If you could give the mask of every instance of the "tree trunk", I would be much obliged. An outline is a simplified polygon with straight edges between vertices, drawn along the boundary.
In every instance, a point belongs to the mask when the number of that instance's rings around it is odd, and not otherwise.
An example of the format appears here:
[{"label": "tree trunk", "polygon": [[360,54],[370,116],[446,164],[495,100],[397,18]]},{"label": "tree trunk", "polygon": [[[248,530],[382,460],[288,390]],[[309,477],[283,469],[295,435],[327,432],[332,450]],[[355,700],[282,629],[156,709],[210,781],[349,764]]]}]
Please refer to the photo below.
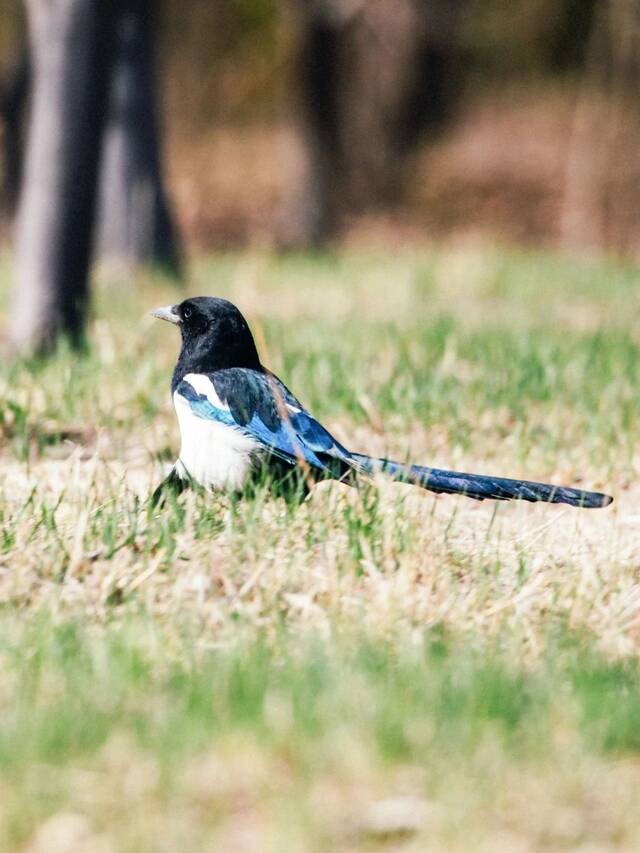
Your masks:
[{"label": "tree trunk", "polygon": [[15,279],[11,332],[14,345],[20,350],[40,351],[52,348],[61,332],[75,345],[81,344],[88,303],[88,278],[101,142],[113,48],[113,31],[118,12],[116,0],[26,0],[32,66],[33,94],[16,236]]},{"label": "tree trunk", "polygon": [[448,116],[454,93],[449,83],[455,52],[455,35],[460,9],[467,0],[377,0],[371,3],[360,0],[298,0],[296,6],[301,21],[297,54],[300,105],[298,111],[307,172],[300,191],[283,223],[283,244],[320,245],[338,234],[347,215],[397,200],[413,152],[425,133],[438,130]]},{"label": "tree trunk", "polygon": [[4,124],[3,143],[3,181],[1,206],[3,215],[10,219],[13,215],[18,200],[21,181],[24,144],[24,128],[29,87],[29,78],[30,74],[28,49],[25,38],[25,43],[20,45],[19,53],[8,71],[0,97],[0,113]]},{"label": "tree trunk", "polygon": [[322,15],[307,11],[303,18],[302,33],[297,55],[296,76],[299,82],[298,103],[298,116],[305,157],[304,174],[296,197],[284,213],[279,236],[282,247],[321,246],[337,235],[342,211],[341,192],[344,163],[341,147],[339,99],[340,93],[339,61],[342,50],[342,35],[340,25]]},{"label": "tree trunk", "polygon": [[110,87],[109,119],[106,126],[99,198],[98,245],[100,257],[106,261],[129,265],[155,263],[177,275],[180,266],[176,235],[163,185],[157,115],[155,100],[153,51],[154,19],[153,0],[125,0],[125,7],[117,26],[114,67]]}]

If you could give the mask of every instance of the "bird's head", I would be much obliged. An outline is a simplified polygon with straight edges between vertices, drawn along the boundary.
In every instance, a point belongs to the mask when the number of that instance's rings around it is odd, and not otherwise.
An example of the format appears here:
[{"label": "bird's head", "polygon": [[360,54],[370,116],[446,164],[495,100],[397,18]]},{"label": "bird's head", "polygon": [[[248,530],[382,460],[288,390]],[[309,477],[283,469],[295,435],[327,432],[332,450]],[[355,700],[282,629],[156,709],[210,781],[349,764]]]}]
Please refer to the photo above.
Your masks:
[{"label": "bird's head", "polygon": [[225,299],[213,297],[193,297],[175,305],[158,308],[151,312],[152,316],[179,325],[182,338],[182,347],[174,375],[174,382],[190,372],[205,373],[229,367],[241,367],[261,369],[258,353],[249,326],[238,308]]}]

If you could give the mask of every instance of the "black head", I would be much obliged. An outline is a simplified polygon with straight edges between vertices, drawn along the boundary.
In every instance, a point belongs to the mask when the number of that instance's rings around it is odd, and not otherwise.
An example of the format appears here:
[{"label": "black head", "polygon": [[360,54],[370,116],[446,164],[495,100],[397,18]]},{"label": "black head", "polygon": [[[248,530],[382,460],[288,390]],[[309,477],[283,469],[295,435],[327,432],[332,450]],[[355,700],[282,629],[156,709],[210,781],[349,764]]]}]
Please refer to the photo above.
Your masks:
[{"label": "black head", "polygon": [[169,321],[179,326],[182,338],[182,346],[172,379],[172,391],[187,373],[206,373],[230,367],[243,367],[262,370],[254,340],[246,320],[238,309],[226,299],[211,297],[192,297],[179,304],[156,309],[151,312],[153,316]]}]

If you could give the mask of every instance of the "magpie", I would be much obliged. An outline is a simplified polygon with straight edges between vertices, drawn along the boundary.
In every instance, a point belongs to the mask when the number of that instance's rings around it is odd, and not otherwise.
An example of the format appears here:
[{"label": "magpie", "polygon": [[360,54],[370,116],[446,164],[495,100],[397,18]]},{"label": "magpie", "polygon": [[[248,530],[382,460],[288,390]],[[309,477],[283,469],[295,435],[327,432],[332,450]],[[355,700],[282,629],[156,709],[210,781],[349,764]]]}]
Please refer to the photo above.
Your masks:
[{"label": "magpie", "polygon": [[208,491],[244,491],[260,471],[268,471],[274,484],[295,473],[307,487],[315,481],[328,478],[355,484],[358,478],[383,473],[398,481],[412,484],[436,493],[459,494],[475,499],[542,501],[588,508],[605,507],[613,501],[609,495],[535,482],[457,472],[375,458],[348,450],[317,421],[282,382],[262,364],[249,325],[237,307],[223,298],[193,297],[175,305],[155,309],[150,314],[180,327],[182,342],[170,385],[181,434],[181,452],[169,475],[153,495],[156,503],[166,485],[180,490],[193,482]]}]

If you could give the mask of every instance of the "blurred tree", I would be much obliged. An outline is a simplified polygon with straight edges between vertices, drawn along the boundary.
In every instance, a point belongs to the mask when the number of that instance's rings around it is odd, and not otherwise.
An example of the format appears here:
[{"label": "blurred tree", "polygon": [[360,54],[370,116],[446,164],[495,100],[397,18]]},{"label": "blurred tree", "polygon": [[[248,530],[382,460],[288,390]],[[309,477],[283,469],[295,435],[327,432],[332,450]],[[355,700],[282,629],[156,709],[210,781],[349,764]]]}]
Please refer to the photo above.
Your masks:
[{"label": "blurred tree", "polygon": [[344,39],[344,22],[334,18],[323,9],[310,4],[305,14],[297,57],[297,76],[299,80],[299,114],[307,163],[302,185],[284,224],[283,240],[286,244],[301,245],[322,244],[335,235],[342,209],[341,188],[344,183],[346,171],[344,155],[342,151],[340,101],[340,62]]},{"label": "blurred tree", "polygon": [[[162,183],[153,80],[153,0],[26,0],[32,86],[29,128],[16,231],[15,281],[11,333],[14,345],[19,349],[44,351],[52,348],[61,333],[75,345],[82,343],[89,296],[88,278],[96,223],[98,247],[108,259],[131,263],[156,262],[176,273],[180,265],[176,239]],[[21,171],[14,163],[15,176]]]},{"label": "blurred tree", "polygon": [[18,49],[5,74],[3,84],[0,90],[0,115],[4,128],[2,136],[2,169],[3,183],[0,195],[0,203],[3,215],[8,218],[12,216],[18,199],[21,179],[24,144],[24,130],[30,71],[29,55],[26,37],[26,28],[21,26]]},{"label": "blurred tree", "polygon": [[569,151],[561,216],[562,239],[566,246],[580,251],[602,249],[612,252],[637,255],[640,251],[640,237],[637,224],[638,200],[640,196],[640,170],[635,152],[640,142],[640,112],[637,105],[637,93],[640,82],[640,0],[602,0],[596,11],[586,57],[586,67],[580,96],[577,100]]},{"label": "blurred tree", "polygon": [[75,344],[81,343],[88,302],[88,275],[100,153],[114,43],[115,0],[26,0],[33,82],[32,105],[17,226],[15,257],[15,282],[10,330],[14,346],[22,349],[43,351],[51,348],[61,332]]},{"label": "blurred tree", "polygon": [[602,0],[564,0],[560,2],[555,1],[554,6],[556,22],[548,41],[548,60],[550,69],[559,73],[576,70],[584,67],[589,40],[592,33],[598,7],[602,4]]},{"label": "blurred tree", "polygon": [[111,76],[109,115],[105,131],[103,162],[101,170],[98,227],[98,248],[101,259],[129,264],[155,263],[173,273],[178,273],[180,264],[175,231],[171,218],[162,180],[160,150],[154,81],[154,51],[155,21],[153,0],[122,0],[124,7],[117,24],[114,67]]},{"label": "blurred tree", "polygon": [[307,159],[306,181],[283,226],[284,243],[321,244],[337,234],[345,214],[397,199],[413,153],[426,132],[436,132],[450,114],[455,92],[456,25],[464,0],[304,0],[298,6],[301,22],[301,36],[297,53],[297,76],[300,81],[300,114]]}]

